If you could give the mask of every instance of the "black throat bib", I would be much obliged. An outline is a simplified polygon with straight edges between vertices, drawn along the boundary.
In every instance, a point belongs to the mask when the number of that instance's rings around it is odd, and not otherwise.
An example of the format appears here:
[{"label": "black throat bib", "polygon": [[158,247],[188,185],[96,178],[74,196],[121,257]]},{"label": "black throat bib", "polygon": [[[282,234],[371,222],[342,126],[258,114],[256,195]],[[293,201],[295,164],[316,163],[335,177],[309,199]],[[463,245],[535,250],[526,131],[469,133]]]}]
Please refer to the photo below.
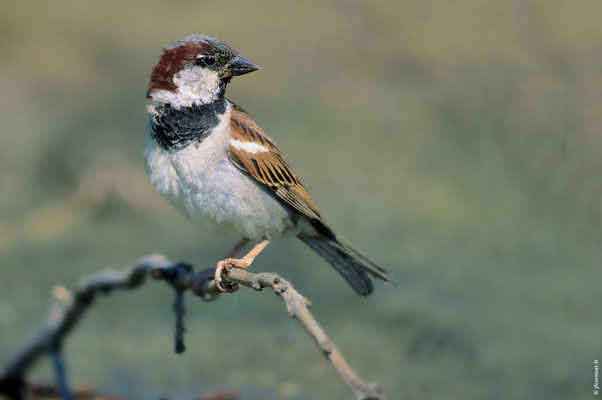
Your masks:
[{"label": "black throat bib", "polygon": [[199,105],[194,105],[177,109],[168,104],[160,103],[155,106],[156,113],[151,120],[151,135],[165,150],[176,149],[181,149],[192,142],[197,143],[202,142],[219,123],[219,117],[224,114],[226,107],[226,100],[222,98],[211,103]]}]

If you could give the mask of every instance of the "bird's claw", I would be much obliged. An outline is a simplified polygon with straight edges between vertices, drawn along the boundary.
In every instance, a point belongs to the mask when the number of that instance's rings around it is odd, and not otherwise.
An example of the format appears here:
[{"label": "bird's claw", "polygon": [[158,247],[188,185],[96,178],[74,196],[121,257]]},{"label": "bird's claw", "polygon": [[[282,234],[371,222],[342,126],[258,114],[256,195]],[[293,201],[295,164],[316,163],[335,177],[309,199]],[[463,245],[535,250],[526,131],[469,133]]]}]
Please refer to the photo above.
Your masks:
[{"label": "bird's claw", "polygon": [[214,279],[216,286],[219,291],[226,292],[230,293],[238,290],[240,286],[239,284],[226,284],[223,282],[222,275],[225,271],[226,274],[230,272],[232,268],[246,269],[250,264],[243,260],[230,258],[228,258],[218,262],[214,275]]}]

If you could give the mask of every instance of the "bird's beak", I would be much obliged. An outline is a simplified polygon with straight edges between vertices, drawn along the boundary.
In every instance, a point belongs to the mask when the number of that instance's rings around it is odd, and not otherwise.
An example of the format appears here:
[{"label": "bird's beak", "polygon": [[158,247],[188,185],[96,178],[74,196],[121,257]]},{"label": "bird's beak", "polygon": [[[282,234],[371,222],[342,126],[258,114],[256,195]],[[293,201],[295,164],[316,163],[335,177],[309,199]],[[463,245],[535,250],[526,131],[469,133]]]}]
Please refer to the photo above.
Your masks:
[{"label": "bird's beak", "polygon": [[259,65],[258,65],[244,57],[239,55],[232,60],[225,70],[225,77],[227,78],[229,77],[243,75],[260,69]]}]

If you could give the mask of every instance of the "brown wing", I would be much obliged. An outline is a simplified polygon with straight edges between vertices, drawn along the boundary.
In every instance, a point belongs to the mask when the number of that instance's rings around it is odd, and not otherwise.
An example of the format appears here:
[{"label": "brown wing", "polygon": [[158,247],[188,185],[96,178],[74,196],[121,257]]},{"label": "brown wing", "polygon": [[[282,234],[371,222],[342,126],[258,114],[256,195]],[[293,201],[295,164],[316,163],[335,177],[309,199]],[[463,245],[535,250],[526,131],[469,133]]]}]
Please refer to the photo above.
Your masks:
[{"label": "brown wing", "polygon": [[321,221],[321,217],[316,205],[310,195],[285,161],[274,143],[251,118],[247,113],[232,103],[232,109],[230,123],[230,129],[232,138],[229,153],[229,157],[234,164],[264,186],[280,200],[293,209],[313,220]]}]

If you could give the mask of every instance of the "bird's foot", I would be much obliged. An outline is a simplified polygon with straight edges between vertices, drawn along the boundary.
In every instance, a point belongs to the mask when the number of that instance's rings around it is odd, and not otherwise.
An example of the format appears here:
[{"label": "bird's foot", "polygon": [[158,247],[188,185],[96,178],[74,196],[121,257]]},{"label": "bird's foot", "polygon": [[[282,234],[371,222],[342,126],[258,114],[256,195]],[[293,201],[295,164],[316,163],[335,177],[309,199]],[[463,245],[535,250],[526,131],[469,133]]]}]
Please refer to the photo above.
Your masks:
[{"label": "bird's foot", "polygon": [[251,265],[251,261],[245,260],[244,258],[240,259],[230,258],[226,258],[226,259],[219,261],[215,270],[214,277],[215,282],[216,286],[220,291],[225,292],[232,292],[237,290],[239,285],[238,284],[230,285],[223,283],[222,275],[224,272],[227,273],[233,268],[246,269]]},{"label": "bird's foot", "polygon": [[[245,256],[240,259],[232,258],[227,258],[218,262],[217,266],[215,270],[214,279],[217,288],[221,291],[231,292],[236,290],[240,287],[238,284],[230,285],[224,285],[223,282],[222,275],[224,272],[228,273],[233,268],[245,269],[250,266],[255,258],[271,241],[267,238],[263,238],[260,242],[255,245]],[[246,240],[238,244],[246,244]]]}]

